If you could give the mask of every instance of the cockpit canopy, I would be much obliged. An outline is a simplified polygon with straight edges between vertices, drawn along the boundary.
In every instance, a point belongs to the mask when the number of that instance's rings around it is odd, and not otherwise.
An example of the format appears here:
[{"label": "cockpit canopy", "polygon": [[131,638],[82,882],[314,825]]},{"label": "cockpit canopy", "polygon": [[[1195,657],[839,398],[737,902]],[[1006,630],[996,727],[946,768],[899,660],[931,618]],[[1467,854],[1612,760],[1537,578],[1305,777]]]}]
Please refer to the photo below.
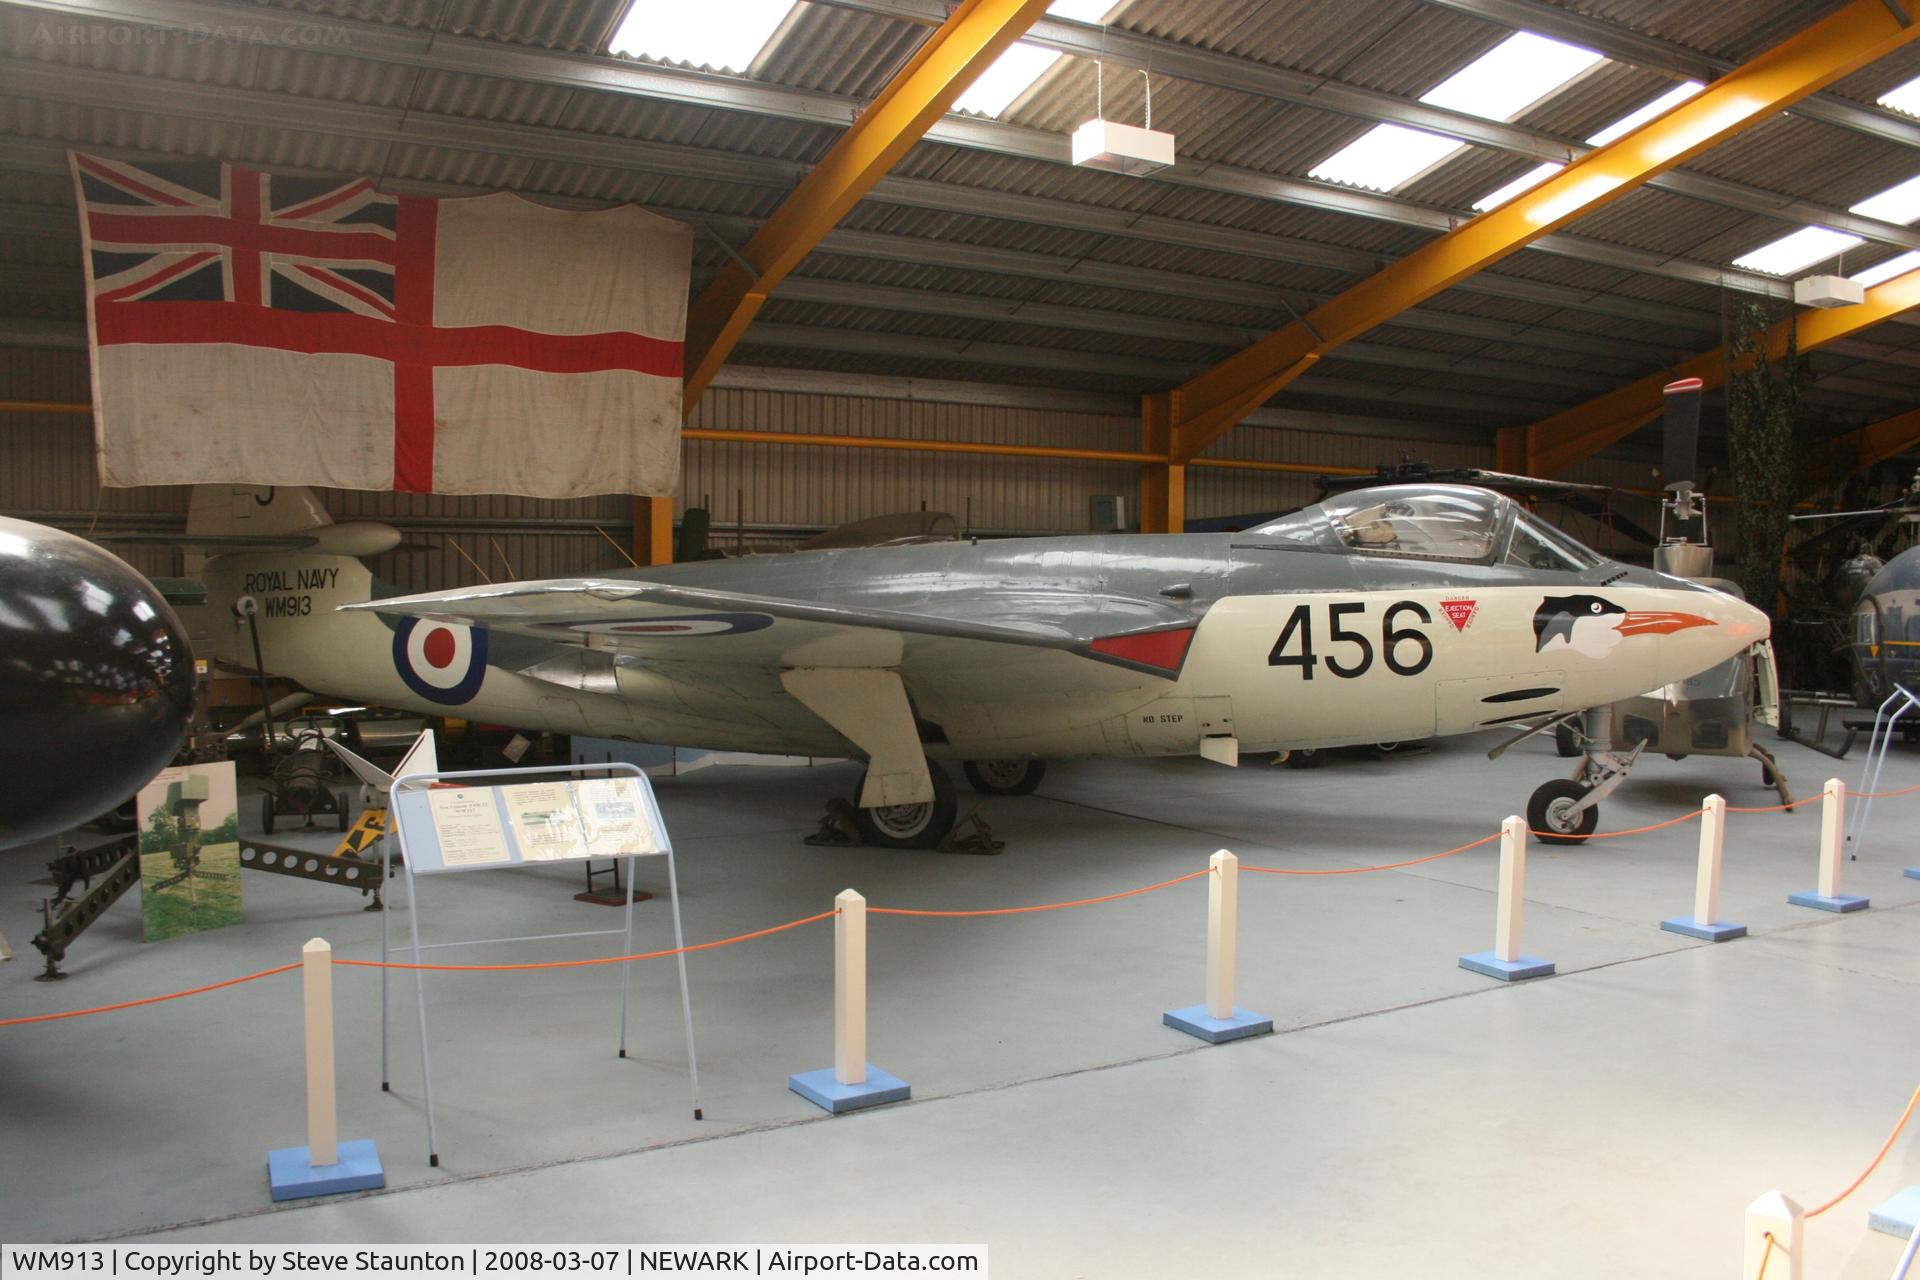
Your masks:
[{"label": "cockpit canopy", "polygon": [[1486,489],[1454,485],[1403,485],[1368,488],[1341,494],[1248,531],[1249,535],[1278,539],[1310,549],[1377,556],[1481,564],[1500,563],[1576,573],[1601,563],[1601,558],[1578,541],[1548,525],[1510,499]]}]

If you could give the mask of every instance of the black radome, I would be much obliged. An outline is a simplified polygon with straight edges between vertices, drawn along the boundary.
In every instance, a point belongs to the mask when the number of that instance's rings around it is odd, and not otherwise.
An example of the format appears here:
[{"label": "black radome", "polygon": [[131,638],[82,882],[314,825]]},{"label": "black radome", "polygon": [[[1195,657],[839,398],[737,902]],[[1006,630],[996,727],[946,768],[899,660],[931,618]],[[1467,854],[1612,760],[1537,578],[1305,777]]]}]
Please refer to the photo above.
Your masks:
[{"label": "black radome", "polygon": [[195,697],[194,661],[183,626],[153,585],[125,562],[85,539],[29,522],[0,517],[0,848],[12,847],[74,827],[120,804],[172,761],[188,730]]}]

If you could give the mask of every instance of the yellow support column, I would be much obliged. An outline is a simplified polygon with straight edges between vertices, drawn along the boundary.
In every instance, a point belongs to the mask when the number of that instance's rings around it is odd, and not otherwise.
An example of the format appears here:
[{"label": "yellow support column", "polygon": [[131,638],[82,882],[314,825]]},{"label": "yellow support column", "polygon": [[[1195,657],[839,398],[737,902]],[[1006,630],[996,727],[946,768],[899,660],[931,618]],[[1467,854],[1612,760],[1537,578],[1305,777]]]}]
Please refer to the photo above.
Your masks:
[{"label": "yellow support column", "polygon": [[674,502],[671,497],[638,496],[634,500],[632,558],[641,566],[673,563],[673,526]]},{"label": "yellow support column", "polygon": [[685,408],[691,410],[773,289],[845,215],[979,76],[1044,13],[1049,0],[965,0],[920,47],[740,252],[745,264],[729,263],[690,309],[686,334]]},{"label": "yellow support column", "polygon": [[1142,464],[1140,486],[1140,530],[1144,533],[1180,532],[1184,529],[1185,466],[1172,461],[1172,419],[1177,393],[1161,393],[1142,397],[1141,452],[1155,456],[1153,461]]},{"label": "yellow support column", "polygon": [[1495,469],[1512,474],[1530,474],[1531,428],[1526,426],[1501,427],[1497,433]]}]

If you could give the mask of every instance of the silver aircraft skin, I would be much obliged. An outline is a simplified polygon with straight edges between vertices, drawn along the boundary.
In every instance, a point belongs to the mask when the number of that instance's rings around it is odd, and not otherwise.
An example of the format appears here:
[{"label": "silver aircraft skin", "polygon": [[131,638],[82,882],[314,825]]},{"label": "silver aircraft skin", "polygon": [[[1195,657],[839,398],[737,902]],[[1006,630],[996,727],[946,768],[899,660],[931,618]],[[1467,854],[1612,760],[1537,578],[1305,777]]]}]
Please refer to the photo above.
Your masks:
[{"label": "silver aircraft skin", "polygon": [[[326,553],[326,529],[304,547],[217,556],[205,568],[210,604],[252,599],[266,668],[328,695],[527,728],[682,746],[865,759],[870,764],[858,801],[867,813],[937,807],[952,788],[927,757],[997,763],[983,789],[1018,791],[1021,763],[1061,757],[1198,754],[1232,765],[1241,752],[1416,739],[1536,721],[1638,694],[1714,666],[1768,637],[1766,616],[1730,595],[1601,557],[1496,493],[1466,486],[1407,485],[1352,491],[1240,534],[1070,536],[842,550],[675,565],[383,598],[360,560]],[[237,612],[215,628],[218,657],[252,666],[249,625]]]}]

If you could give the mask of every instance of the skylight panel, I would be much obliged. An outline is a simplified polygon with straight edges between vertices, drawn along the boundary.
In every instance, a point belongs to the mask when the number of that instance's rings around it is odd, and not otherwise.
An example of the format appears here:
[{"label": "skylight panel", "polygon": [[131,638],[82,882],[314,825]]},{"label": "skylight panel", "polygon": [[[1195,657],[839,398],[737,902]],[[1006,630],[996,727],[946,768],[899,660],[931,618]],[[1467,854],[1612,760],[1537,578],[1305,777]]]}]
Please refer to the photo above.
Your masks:
[{"label": "skylight panel", "polygon": [[1920,251],[1909,251],[1850,276],[1854,282],[1870,288],[1886,281],[1920,268]]},{"label": "skylight panel", "polygon": [[[1596,147],[1607,145],[1701,91],[1705,86],[1699,81],[1686,81],[1592,135],[1585,141]],[[1537,166],[1504,186],[1475,201],[1473,207],[1480,212],[1498,207],[1537,185],[1565,167],[1557,162],[1548,162]]]},{"label": "skylight panel", "polygon": [[633,0],[609,43],[609,52],[689,64],[715,70],[744,73],[794,6],[794,0],[707,0],[695,6],[680,0]]},{"label": "skylight panel", "polygon": [[[1421,96],[1420,102],[1494,120],[1509,120],[1556,91],[1602,59],[1598,53],[1527,32],[1518,32]],[[1310,177],[1380,190],[1393,190],[1464,146],[1459,140],[1391,124],[1380,124],[1310,170]]]},{"label": "skylight panel", "polygon": [[1920,175],[1849,207],[1850,212],[1905,226],[1920,217]]},{"label": "skylight panel", "polygon": [[1690,80],[1679,84],[1635,111],[1586,138],[1588,144],[1598,147],[1609,144],[1702,91],[1704,83]]},{"label": "skylight panel", "polygon": [[[1062,55],[1058,52],[1020,41],[1010,47],[971,84],[955,102],[953,110],[997,117],[1041,77]],[[1114,0],[1056,0],[1048,6],[1047,15],[1087,22],[1100,22],[1114,5]]]},{"label": "skylight panel", "polygon": [[1913,116],[1920,116],[1920,78],[1907,81],[1877,98],[1879,105]]},{"label": "skylight panel", "polygon": [[1523,31],[1508,38],[1421,97],[1422,103],[1496,120],[1510,120],[1603,59],[1599,53]]},{"label": "skylight panel", "polygon": [[1310,170],[1310,176],[1327,181],[1380,190],[1391,190],[1443,159],[1463,145],[1457,140],[1396,125],[1383,124],[1375,127]]},{"label": "skylight panel", "polygon": [[1564,168],[1560,163],[1546,162],[1535,167],[1502,187],[1475,201],[1473,206],[1476,210],[1485,211],[1495,208],[1538,185]]},{"label": "skylight panel", "polygon": [[1864,242],[1861,237],[1817,226],[1804,228],[1761,247],[1735,260],[1733,265],[1753,271],[1780,276],[1787,276],[1806,267],[1833,257]]},{"label": "skylight panel", "polygon": [[1010,47],[974,81],[955,102],[953,110],[997,117],[1063,55],[1056,51],[1021,42]]}]

